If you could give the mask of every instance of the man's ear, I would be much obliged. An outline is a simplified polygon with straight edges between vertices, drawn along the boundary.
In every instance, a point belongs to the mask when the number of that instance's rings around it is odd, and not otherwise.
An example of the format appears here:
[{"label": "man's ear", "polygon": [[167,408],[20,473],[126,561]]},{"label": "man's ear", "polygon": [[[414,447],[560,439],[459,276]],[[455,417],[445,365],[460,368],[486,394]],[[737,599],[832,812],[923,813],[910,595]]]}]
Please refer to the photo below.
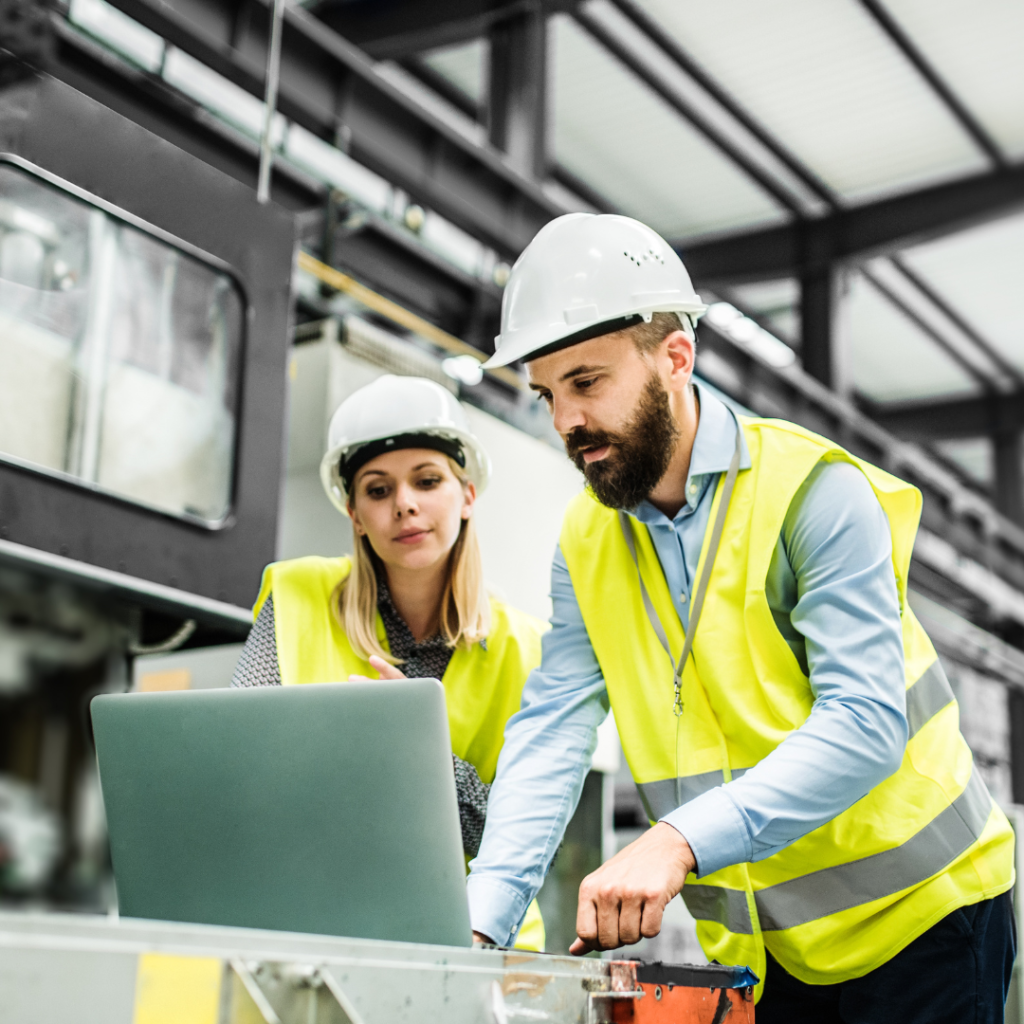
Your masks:
[{"label": "man's ear", "polygon": [[665,352],[670,364],[670,371],[667,386],[670,391],[683,391],[689,384],[695,367],[695,343],[684,331],[678,330],[670,333],[664,340]]}]

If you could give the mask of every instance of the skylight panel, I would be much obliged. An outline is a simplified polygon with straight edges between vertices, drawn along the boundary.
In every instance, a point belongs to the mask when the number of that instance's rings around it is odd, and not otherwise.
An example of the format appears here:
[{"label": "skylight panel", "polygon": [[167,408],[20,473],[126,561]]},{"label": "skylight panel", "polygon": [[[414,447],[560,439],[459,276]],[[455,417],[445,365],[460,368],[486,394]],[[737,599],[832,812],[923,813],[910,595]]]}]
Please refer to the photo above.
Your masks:
[{"label": "skylight panel", "polygon": [[1024,372],[1024,306],[1020,300],[1024,278],[1024,214],[997,221],[908,250],[902,258],[1011,364]]},{"label": "skylight panel", "polygon": [[486,92],[485,77],[487,65],[487,48],[484,40],[476,40],[469,43],[436,50],[424,56],[423,62],[458,88],[477,104],[482,103]]},{"label": "skylight panel", "polygon": [[993,137],[1008,157],[1024,157],[1024,3],[1001,0],[973,0],[969,4],[959,0],[886,0],[888,9],[960,99]]},{"label": "skylight panel", "polygon": [[646,222],[670,238],[688,237],[783,220],[782,210],[691,126],[569,19],[558,15],[551,21],[553,65],[550,100],[552,116],[549,144],[557,161],[625,212]]},{"label": "skylight panel", "polygon": [[847,346],[853,387],[874,402],[882,403],[967,395],[979,390],[969,375],[908,319],[882,296],[860,275],[854,275],[843,301],[841,311],[843,337]]},{"label": "skylight panel", "polygon": [[988,162],[913,67],[855,0],[780,0],[770,5],[752,0],[641,0],[642,4],[725,89],[788,148],[840,194],[849,199],[866,199],[982,170]]}]

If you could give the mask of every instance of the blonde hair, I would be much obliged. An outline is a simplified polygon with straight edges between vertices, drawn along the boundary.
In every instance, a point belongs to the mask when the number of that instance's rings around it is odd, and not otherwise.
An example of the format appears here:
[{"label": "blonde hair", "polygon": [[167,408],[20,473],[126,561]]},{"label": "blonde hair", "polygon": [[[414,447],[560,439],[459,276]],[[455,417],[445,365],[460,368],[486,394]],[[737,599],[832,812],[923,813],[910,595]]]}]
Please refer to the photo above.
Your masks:
[{"label": "blonde hair", "polygon": [[[490,607],[484,580],[480,548],[472,516],[462,522],[459,534],[448,555],[447,575],[441,599],[440,630],[449,647],[469,647],[487,636],[490,626]],[[376,625],[378,590],[375,563],[380,561],[367,538],[354,532],[354,548],[350,573],[335,589],[330,598],[331,613],[345,632],[352,647],[361,657],[378,656],[395,665],[402,663],[384,649],[377,636]],[[464,488],[470,481],[462,469],[449,457],[448,463]]]}]

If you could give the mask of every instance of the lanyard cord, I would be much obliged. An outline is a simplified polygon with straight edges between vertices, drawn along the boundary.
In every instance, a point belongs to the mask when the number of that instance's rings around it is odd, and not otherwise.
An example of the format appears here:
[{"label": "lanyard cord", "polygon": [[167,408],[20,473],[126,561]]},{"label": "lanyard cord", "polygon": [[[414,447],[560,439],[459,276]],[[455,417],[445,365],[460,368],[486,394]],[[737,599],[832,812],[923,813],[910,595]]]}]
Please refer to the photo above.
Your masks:
[{"label": "lanyard cord", "polygon": [[[720,545],[726,515],[738,473],[742,444],[742,429],[737,421],[736,446],[725,479],[703,567],[692,601],[688,628],[685,632],[684,643],[680,657],[674,668],[674,695],[673,712],[678,718],[684,710],[681,695],[682,675],[693,644],[713,566]],[[662,623],[653,605],[640,571],[635,543],[627,513],[620,509],[619,519],[625,540],[636,569],[646,611],[652,627],[671,661],[672,657],[670,646]]]}]

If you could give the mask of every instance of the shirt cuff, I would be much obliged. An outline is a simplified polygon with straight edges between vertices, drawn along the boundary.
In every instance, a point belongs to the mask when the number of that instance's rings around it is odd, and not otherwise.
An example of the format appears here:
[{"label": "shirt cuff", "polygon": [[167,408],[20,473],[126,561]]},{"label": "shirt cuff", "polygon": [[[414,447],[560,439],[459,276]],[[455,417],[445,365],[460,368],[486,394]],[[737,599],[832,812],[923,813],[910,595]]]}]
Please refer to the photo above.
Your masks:
[{"label": "shirt cuff", "polygon": [[728,866],[749,861],[752,856],[752,842],[744,818],[724,787],[717,787],[698,796],[660,819],[673,827],[686,839],[697,862],[697,875],[703,876]]},{"label": "shirt cuff", "polygon": [[467,880],[467,889],[471,926],[473,930],[489,937],[499,946],[511,946],[531,900],[508,884],[492,876],[471,874]]}]

